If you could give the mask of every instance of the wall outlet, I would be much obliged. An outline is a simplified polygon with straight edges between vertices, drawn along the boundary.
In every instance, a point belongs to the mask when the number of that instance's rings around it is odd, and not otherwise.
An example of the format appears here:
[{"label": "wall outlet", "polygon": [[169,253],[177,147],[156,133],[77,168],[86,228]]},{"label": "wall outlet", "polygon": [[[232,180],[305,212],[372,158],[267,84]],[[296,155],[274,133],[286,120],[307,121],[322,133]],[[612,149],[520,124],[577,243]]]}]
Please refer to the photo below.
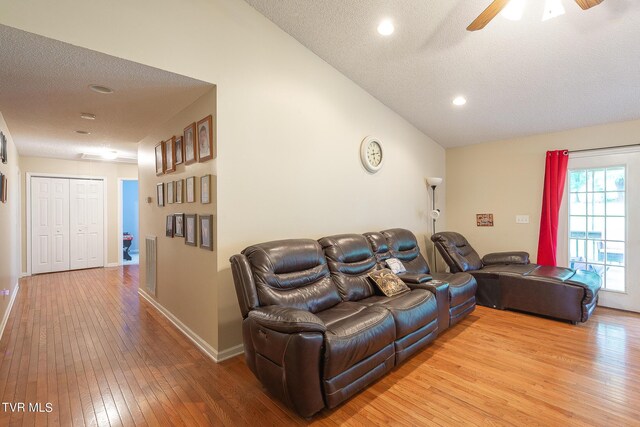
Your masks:
[{"label": "wall outlet", "polygon": [[9,296],[10,294],[10,290],[8,289],[4,289],[0,291],[0,295],[5,296]]},{"label": "wall outlet", "polygon": [[530,222],[529,219],[529,215],[516,215],[516,223],[521,224],[527,224]]}]

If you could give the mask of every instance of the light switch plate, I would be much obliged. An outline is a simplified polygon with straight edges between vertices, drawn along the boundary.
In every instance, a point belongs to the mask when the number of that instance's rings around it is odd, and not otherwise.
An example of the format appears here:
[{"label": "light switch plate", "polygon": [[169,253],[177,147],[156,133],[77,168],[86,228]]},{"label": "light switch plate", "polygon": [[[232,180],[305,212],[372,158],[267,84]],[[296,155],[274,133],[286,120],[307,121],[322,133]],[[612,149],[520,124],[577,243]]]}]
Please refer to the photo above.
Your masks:
[{"label": "light switch plate", "polygon": [[516,223],[521,224],[527,224],[530,222],[529,219],[529,215],[516,215]]}]

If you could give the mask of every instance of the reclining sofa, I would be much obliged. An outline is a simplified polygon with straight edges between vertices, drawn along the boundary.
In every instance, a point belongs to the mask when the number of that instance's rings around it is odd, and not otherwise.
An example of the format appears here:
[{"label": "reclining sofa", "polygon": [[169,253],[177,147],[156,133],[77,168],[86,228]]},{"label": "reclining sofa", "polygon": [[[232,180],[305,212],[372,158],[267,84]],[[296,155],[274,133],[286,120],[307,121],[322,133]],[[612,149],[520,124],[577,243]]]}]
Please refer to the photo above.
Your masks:
[{"label": "reclining sofa", "polygon": [[[243,320],[243,339],[247,364],[266,389],[303,417],[309,417],[326,407],[332,408],[349,398],[433,341],[436,336],[474,310],[476,283],[471,275],[464,273],[437,275],[441,279],[433,284],[426,262],[420,253],[415,236],[409,230],[395,229],[378,233],[334,235],[317,240],[307,239],[283,240],[252,245],[230,259],[235,286]],[[393,257],[399,258],[408,270],[402,277],[410,289],[392,297],[384,296],[369,278],[368,274],[385,267],[386,260]]]},{"label": "reclining sofa", "polygon": [[600,276],[593,272],[533,264],[529,263],[529,254],[525,252],[504,252],[487,254],[481,259],[478,254],[461,234],[454,232],[439,232],[430,237],[452,272],[468,272],[476,279],[478,288],[476,296],[477,304],[500,309],[512,309],[570,321],[574,324],[587,321],[596,307],[598,292],[601,286]]}]

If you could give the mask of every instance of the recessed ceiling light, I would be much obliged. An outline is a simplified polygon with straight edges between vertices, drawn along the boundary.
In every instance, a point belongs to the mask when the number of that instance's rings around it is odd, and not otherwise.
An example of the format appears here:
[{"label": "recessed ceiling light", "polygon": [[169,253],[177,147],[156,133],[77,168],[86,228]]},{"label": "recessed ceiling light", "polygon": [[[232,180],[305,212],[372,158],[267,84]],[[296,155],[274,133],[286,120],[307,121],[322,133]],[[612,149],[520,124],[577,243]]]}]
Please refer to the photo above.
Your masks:
[{"label": "recessed ceiling light", "polygon": [[542,18],[542,22],[562,15],[566,13],[563,5],[560,0],[545,0],[545,6]]},{"label": "recessed ceiling light", "polygon": [[393,24],[391,20],[390,19],[386,19],[382,21],[381,21],[378,27],[377,26],[377,30],[381,35],[386,36],[391,35],[394,31],[395,29]]},{"label": "recessed ceiling light", "polygon": [[88,113],[81,113],[80,117],[83,119],[90,120],[95,120],[96,116],[94,114]]},{"label": "recessed ceiling light", "polygon": [[89,135],[90,133],[89,131],[81,130],[76,130],[75,132],[78,134],[85,135]]},{"label": "recessed ceiling light", "polygon": [[114,90],[108,87],[94,84],[90,85],[89,84],[89,89],[97,93],[104,94],[110,94],[114,92]]},{"label": "recessed ceiling light", "polygon": [[466,98],[463,96],[459,96],[455,98],[454,98],[452,102],[454,105],[458,106],[462,106],[466,104],[467,102]]},{"label": "recessed ceiling light", "polygon": [[118,156],[118,152],[114,150],[107,150],[109,151],[104,151],[101,155],[103,159],[108,160],[115,160]]},{"label": "recessed ceiling light", "polygon": [[521,20],[522,18],[525,6],[526,0],[510,0],[508,4],[504,8],[501,13],[502,16],[510,20],[517,21]]}]

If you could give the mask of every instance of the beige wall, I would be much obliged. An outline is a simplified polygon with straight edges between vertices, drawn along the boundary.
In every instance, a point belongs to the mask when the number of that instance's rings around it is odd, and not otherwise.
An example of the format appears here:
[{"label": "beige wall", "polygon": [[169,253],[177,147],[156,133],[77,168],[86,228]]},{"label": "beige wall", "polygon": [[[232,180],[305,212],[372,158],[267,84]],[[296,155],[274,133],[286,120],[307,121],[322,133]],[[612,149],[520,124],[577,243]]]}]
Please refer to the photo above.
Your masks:
[{"label": "beige wall", "polygon": [[[424,179],[428,176],[444,176],[445,150],[289,36],[244,2],[237,0],[198,0],[190,2],[171,0],[124,2],[84,2],[35,0],[27,3],[3,1],[0,5],[0,20],[5,24],[81,46],[214,83],[217,87],[218,151],[218,224],[217,277],[211,278],[207,286],[215,286],[217,302],[212,296],[210,310],[218,311],[217,321],[199,331],[216,350],[223,351],[241,343],[241,321],[228,261],[230,256],[252,243],[280,238],[307,237],[319,238],[327,234],[376,230],[399,226],[413,230],[421,240],[429,233],[428,213],[430,204]],[[368,135],[375,135],[383,140],[386,158],[384,168],[376,175],[368,175],[359,163],[360,142]],[[439,192],[439,207],[445,206],[444,185]],[[182,21],[181,31],[166,31]],[[439,223],[443,228],[447,215]],[[194,269],[206,268],[194,263]]]},{"label": "beige wall", "polygon": [[[155,299],[195,333],[210,344],[215,342],[217,330],[217,252],[185,245],[184,237],[165,237],[165,224],[166,216],[174,213],[197,214],[207,214],[216,215],[217,188],[216,183],[216,160],[186,165],[178,165],[175,172],[156,177],[154,149],[159,142],[182,134],[185,127],[211,114],[216,118],[216,104],[215,89],[213,89],[153,132],[139,143],[140,235],[142,240],[145,236],[157,236],[157,282]],[[156,184],[182,180],[192,176],[196,176],[196,203],[167,204],[163,207],[158,207],[156,197]],[[200,204],[200,177],[211,173],[211,204]],[[144,267],[146,260],[146,252],[141,241],[140,265]],[[146,271],[140,268],[140,283],[144,285],[146,278]],[[152,197],[152,203],[145,202],[147,197]],[[139,287],[145,292],[145,285]]]},{"label": "beige wall", "polygon": [[[531,254],[532,260],[536,260],[545,164],[546,150],[567,149],[571,150],[640,143],[640,120],[637,120],[501,141],[451,149],[447,149],[447,207],[448,229],[461,232],[481,255],[494,251],[525,250]],[[495,227],[476,227],[475,213],[493,213]],[[530,215],[530,224],[515,224],[515,216],[521,214]]]},{"label": "beige wall", "polygon": [[[26,212],[26,173],[34,174],[41,173],[71,176],[85,176],[106,177],[107,207],[106,211],[107,233],[107,252],[109,264],[116,264],[119,260],[119,254],[122,250],[121,241],[118,235],[118,179],[137,179],[138,174],[136,165],[96,161],[81,161],[28,157],[20,157],[20,168],[23,176],[22,189],[22,212]],[[26,215],[22,215],[22,264],[23,272],[27,272],[27,236]]]},{"label": "beige wall", "polygon": [[8,163],[4,164],[0,163],[0,170],[8,179],[7,203],[0,203],[0,290],[10,290],[10,296],[0,296],[0,326],[2,326],[6,316],[9,303],[17,288],[18,279],[20,275],[19,238],[19,231],[17,227],[19,215],[20,202],[19,185],[19,158],[13,140],[1,113],[0,114],[0,129],[4,134],[7,140]]}]

